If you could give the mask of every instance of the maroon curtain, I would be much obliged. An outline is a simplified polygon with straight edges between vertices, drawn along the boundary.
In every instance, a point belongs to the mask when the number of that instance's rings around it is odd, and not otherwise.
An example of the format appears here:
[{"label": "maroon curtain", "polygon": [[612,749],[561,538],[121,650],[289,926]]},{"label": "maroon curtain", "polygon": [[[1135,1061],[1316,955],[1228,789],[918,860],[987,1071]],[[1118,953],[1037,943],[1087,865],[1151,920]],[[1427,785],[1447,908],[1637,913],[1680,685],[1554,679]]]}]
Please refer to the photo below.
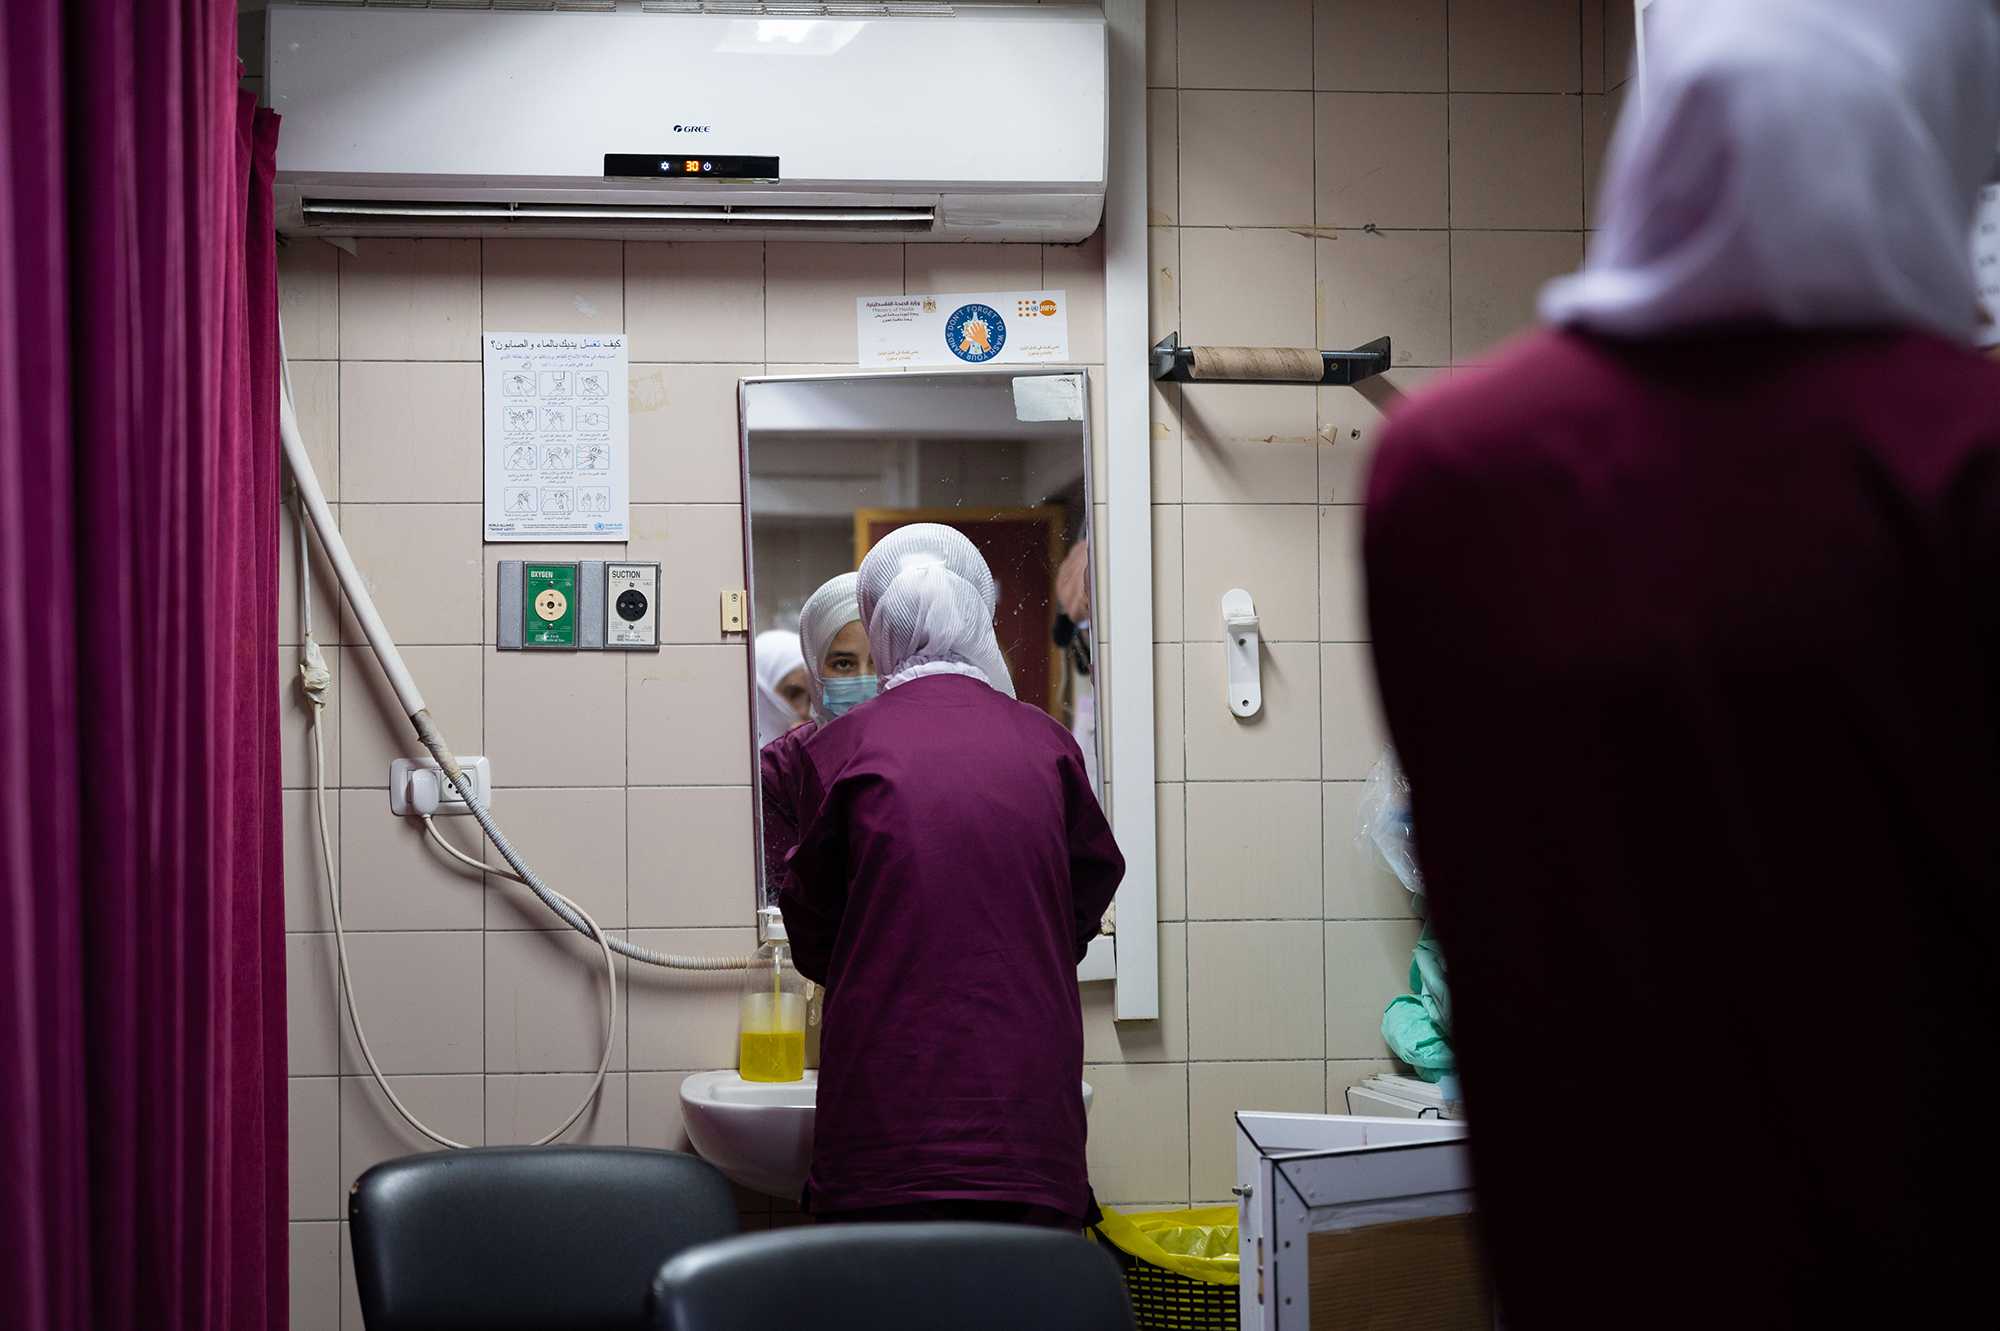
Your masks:
[{"label": "maroon curtain", "polygon": [[277,119],[237,91],[236,6],[226,0],[5,0],[0,9],[0,1049],[0,1323],[17,1328],[242,1328],[283,1326],[287,1310],[285,1036],[275,634],[277,587],[276,279],[270,192]]}]

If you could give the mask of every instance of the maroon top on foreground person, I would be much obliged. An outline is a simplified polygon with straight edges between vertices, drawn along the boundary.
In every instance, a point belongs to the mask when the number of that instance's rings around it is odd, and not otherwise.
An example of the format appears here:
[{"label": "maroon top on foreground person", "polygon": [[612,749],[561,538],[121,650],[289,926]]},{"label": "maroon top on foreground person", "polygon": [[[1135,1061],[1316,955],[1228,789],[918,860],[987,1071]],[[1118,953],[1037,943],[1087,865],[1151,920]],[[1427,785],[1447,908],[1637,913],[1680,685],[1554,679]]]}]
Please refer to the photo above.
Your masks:
[{"label": "maroon top on foreground person", "polygon": [[1385,714],[1411,781],[1419,852],[1450,975],[1482,1226],[1508,1327],[1934,1325],[1990,1281],[2000,1150],[1980,1121],[2000,1082],[2000,366],[1927,334],[1764,332],[1618,342],[1544,331],[1415,399],[1387,426],[1369,483],[1365,544],[1370,619]]},{"label": "maroon top on foreground person", "polygon": [[1076,969],[1125,869],[1071,736],[1046,714],[963,674],[939,674],[911,679],[831,722],[806,742],[800,837],[779,896],[799,971],[826,986],[813,1154],[804,1205],[809,1211],[839,1211],[950,1199],[1023,1203],[1081,1218],[1087,1210],[1080,1005]]}]

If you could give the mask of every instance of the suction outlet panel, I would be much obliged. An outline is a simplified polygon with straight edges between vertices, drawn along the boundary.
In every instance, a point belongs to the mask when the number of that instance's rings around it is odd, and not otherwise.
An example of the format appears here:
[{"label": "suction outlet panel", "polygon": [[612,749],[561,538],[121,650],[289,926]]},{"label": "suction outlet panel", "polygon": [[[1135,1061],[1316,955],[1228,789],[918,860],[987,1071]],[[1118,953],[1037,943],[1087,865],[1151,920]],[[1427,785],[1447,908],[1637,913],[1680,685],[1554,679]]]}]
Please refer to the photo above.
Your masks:
[{"label": "suction outlet panel", "polygon": [[659,563],[606,562],[605,567],[605,615],[604,646],[612,650],[650,650],[659,647]]}]

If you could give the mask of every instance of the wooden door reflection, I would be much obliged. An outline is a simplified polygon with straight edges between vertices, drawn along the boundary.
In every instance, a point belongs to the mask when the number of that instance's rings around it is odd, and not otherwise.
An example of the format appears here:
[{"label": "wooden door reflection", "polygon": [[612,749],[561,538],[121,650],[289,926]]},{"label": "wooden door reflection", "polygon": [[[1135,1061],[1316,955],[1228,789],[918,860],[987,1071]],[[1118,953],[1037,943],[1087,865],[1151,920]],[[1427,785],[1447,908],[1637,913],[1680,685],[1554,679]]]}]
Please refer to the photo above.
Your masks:
[{"label": "wooden door reflection", "polygon": [[949,526],[965,535],[981,552],[999,587],[995,621],[996,638],[1011,671],[1016,696],[1067,725],[1070,719],[1060,713],[1062,655],[1052,637],[1058,608],[1054,590],[1056,570],[1062,558],[1063,509],[1053,506],[1016,508],[861,509],[855,513],[855,567],[879,539],[905,525],[927,522]]}]

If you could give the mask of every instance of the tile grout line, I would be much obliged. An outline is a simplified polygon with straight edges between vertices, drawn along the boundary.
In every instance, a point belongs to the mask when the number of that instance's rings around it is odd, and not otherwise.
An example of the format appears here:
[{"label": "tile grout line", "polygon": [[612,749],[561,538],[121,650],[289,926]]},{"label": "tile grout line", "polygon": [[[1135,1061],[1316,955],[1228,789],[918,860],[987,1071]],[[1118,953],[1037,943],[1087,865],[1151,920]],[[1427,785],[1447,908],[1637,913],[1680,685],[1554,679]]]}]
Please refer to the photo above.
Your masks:
[{"label": "tile grout line", "polygon": [[[1578,66],[1579,114],[1578,156],[1579,164],[1579,214],[1582,228],[1587,230],[1590,219],[1588,204],[1589,182],[1589,126],[1588,121],[1589,111],[1584,74],[1584,34],[1583,11],[1587,4],[1596,3],[1600,5],[1600,30],[1602,26],[1602,0],[1578,0]],[[1602,77],[1600,73],[1600,106]]]},{"label": "tile grout line", "polygon": [[[343,381],[344,365],[342,361],[341,310],[343,252],[334,248],[334,411],[335,500],[341,498],[343,465],[339,407]],[[344,1041],[341,1037],[340,1016],[344,999],[339,990],[336,969],[334,1001],[335,1140],[333,1144],[337,1184],[345,1179],[344,1082],[340,1075],[344,1058]],[[341,1256],[345,1246],[341,1241],[340,1218],[337,1213],[333,1259],[335,1307],[334,1321],[337,1328],[344,1316],[344,1302],[339,1292],[347,1279]],[[339,711],[335,732],[337,759],[346,727],[346,710],[343,697],[345,679],[343,670],[335,677],[335,704]],[[336,590],[330,598],[332,620],[336,628],[334,639],[337,644],[345,636],[338,632],[345,598]],[[330,856],[335,862],[335,882],[327,884],[330,892],[338,892],[344,845],[343,835]],[[308,540],[305,560],[310,561],[314,552]],[[338,779],[345,779],[345,769],[342,765]],[[310,614],[309,603],[303,613]],[[338,510],[334,520],[339,524]]]},{"label": "tile grout line", "polygon": [[1455,246],[1456,234],[1452,180],[1452,114],[1450,62],[1450,0],[1445,0],[1444,58],[1445,62],[1445,125],[1446,129],[1445,170],[1447,234],[1446,257],[1446,313],[1448,358],[1454,362],[1458,359],[1455,292]]},{"label": "tile grout line", "polygon": [[[1185,1155],[1182,1193],[1190,1195],[1194,1164],[1192,1080],[1187,1069],[1188,1043],[1191,1036],[1193,1000],[1192,993],[1192,933],[1182,924],[1182,1017],[1180,1074],[1183,1086],[1182,1134],[1185,1145]],[[1179,39],[1179,0],[1176,0],[1174,13],[1175,31],[1175,172],[1174,285],[1172,325],[1177,329],[1183,329],[1182,293],[1184,288],[1180,241],[1185,212],[1183,193],[1185,174],[1181,163],[1185,145],[1182,129],[1181,53]],[[1186,912],[1187,885],[1186,876],[1186,821],[1185,778],[1187,770],[1186,745],[1186,702],[1187,688],[1184,647],[1178,654],[1180,757],[1179,769],[1182,777],[1182,914]],[[1186,558],[1185,505],[1176,507],[1176,519],[1179,524],[1179,578],[1182,588],[1183,616],[1185,622]],[[1179,459],[1181,482],[1177,499],[1185,501],[1187,448],[1183,398],[1183,415],[1180,421]],[[1187,626],[1183,621],[1182,636],[1186,636]],[[1154,778],[1157,789],[1157,762]],[[1158,702],[1156,697],[1155,712],[1157,717]]]},{"label": "tile grout line", "polygon": [[[490,1035],[487,1022],[490,1009],[487,966],[489,946],[487,926],[491,916],[491,875],[481,872],[480,982],[481,1080],[480,1091],[481,1143],[485,1144],[490,1138],[487,1108],[489,1102],[487,1072]],[[481,428],[482,472],[481,552],[478,562],[480,593],[479,613],[483,634],[487,599],[485,546],[484,501],[484,334],[486,330],[485,285],[486,276],[484,243],[483,239],[476,242],[479,247],[479,334],[481,354],[482,396]],[[484,752],[486,710],[486,652],[480,651],[479,739]],[[482,836],[480,843],[483,849],[486,843]]]},{"label": "tile grout line", "polygon": [[[345,1129],[345,1026],[341,1019],[348,1007],[338,979],[338,960],[336,956],[332,980],[334,1016],[334,1066],[336,1077],[336,1129],[335,1156],[338,1179],[345,1180],[347,1172]],[[347,255],[335,248],[336,363],[334,393],[336,500],[342,496],[345,466],[339,407],[344,385],[345,362],[339,359],[345,350],[340,311]],[[348,1252],[344,1222],[336,1235],[335,1262],[336,1325],[344,1319],[345,1300],[340,1293],[352,1279],[342,1255]],[[343,758],[348,717],[346,704],[346,658],[341,655],[335,690],[340,715],[335,729],[337,762]],[[345,825],[344,797],[336,796],[343,834],[333,851],[336,880],[329,887],[330,894],[343,894]],[[344,630],[345,597],[337,591],[329,598],[332,618],[338,630]],[[345,631],[336,631],[335,642],[345,646]],[[345,781],[347,773],[342,761],[337,779]],[[335,523],[342,523],[338,511]]]},{"label": "tile grout line", "polygon": [[[1330,991],[1330,980],[1324,940],[1325,894],[1324,816],[1325,736],[1326,727],[1323,646],[1315,648],[1316,693],[1319,715],[1315,792],[1318,797],[1315,801],[1320,817],[1317,829],[1321,848],[1318,890],[1320,920],[1316,926],[1321,954],[1321,990],[1318,1015],[1321,1032],[1321,1069],[1320,1073],[1322,1112],[1325,1106],[1325,1080],[1324,1056],[1327,1048],[1326,1012]],[[1314,522],[1315,559],[1313,564],[1315,593],[1314,611],[1317,636],[1323,644],[1326,627],[1323,610],[1326,593],[1326,576],[1323,527],[1324,519],[1317,507]],[[1320,270],[1320,244],[1313,243],[1313,266],[1320,345],[1325,345],[1325,278]],[[1312,120],[1312,146],[1314,217],[1315,231],[1319,224],[1317,170],[1319,158],[1317,97],[1315,93],[1315,113]],[[1318,5],[1308,10],[1309,36],[1312,48],[1316,51],[1316,26]],[[1314,389],[1314,441],[1317,448],[1321,391]],[[1319,480],[1315,466],[1313,499],[1319,500]]]},{"label": "tile grout line", "polygon": [[[624,932],[630,933],[631,822],[630,795],[631,788],[630,671],[626,661],[621,680],[621,733],[624,743],[624,787],[619,798],[622,831],[623,867],[622,895]],[[632,1055],[631,1044],[632,1008],[635,992],[630,982],[631,960],[625,959],[625,1025],[623,1033],[622,1068],[623,1143],[630,1146],[632,1131]],[[621,279],[620,290],[628,352],[628,393],[630,365],[630,326],[633,320],[629,265],[630,242],[621,242]],[[630,558],[630,537],[635,534],[628,525],[628,539],[625,557]],[[628,502],[629,494],[630,442],[628,420]],[[614,975],[613,990],[615,995],[618,979]]]}]

